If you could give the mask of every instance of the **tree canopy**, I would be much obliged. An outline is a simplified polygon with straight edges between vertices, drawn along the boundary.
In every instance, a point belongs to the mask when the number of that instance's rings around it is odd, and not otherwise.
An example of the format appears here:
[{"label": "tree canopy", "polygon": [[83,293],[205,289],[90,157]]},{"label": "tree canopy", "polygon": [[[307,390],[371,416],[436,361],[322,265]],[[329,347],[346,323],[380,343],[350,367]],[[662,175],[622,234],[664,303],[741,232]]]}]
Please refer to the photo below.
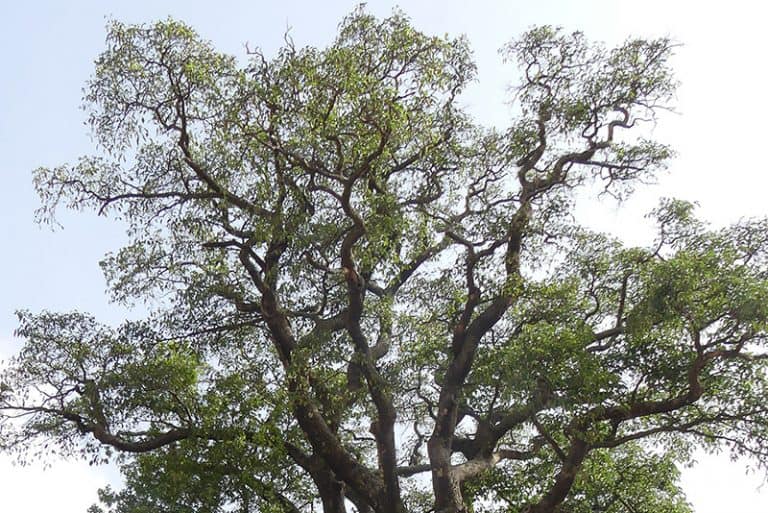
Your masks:
[{"label": "tree canopy", "polygon": [[487,128],[466,114],[460,95],[476,75],[466,40],[422,34],[400,12],[379,20],[361,8],[346,17],[328,48],[297,48],[290,39],[273,57],[252,49],[243,61],[218,52],[184,23],[169,20],[147,25],[109,24],[107,45],[86,88],[85,102],[98,151],[74,164],[36,170],[41,222],[54,222],[57,207],[91,210],[123,221],[130,243],[101,262],[114,302],[146,305],[148,318],[108,327],[85,313],[19,312],[22,349],[1,374],[0,445],[25,459],[50,451],[100,462],[116,458],[127,481],[124,490],[104,489],[94,512],[307,512],[319,507],[326,513],[482,512],[689,512],[676,467],[697,447],[729,449],[768,464],[768,380],[768,220],[750,220],[716,231],[697,219],[692,204],[667,198],[651,215],[658,231],[650,247],[631,247],[579,224],[572,211],[589,185],[621,199],[656,175],[673,153],[664,145],[644,137],[643,127],[671,105],[676,83],[668,63],[674,45],[669,39],[631,39],[612,49],[554,27],[536,27],[504,47],[504,57],[521,72],[511,95],[516,114],[506,129]]}]

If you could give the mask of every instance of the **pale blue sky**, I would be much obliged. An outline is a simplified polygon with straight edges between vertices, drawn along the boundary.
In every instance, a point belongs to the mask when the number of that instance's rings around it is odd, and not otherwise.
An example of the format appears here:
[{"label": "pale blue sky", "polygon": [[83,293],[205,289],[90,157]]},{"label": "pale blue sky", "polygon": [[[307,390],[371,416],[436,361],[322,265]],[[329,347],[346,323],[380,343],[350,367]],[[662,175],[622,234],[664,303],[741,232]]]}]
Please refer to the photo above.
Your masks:
[{"label": "pale blue sky", "polygon": [[[265,1],[104,1],[90,0],[0,2],[0,241],[0,357],[9,355],[17,345],[12,339],[16,308],[90,311],[107,322],[118,322],[126,313],[107,302],[98,260],[122,241],[121,227],[113,222],[88,215],[61,215],[65,229],[54,232],[36,227],[32,221],[37,202],[32,189],[30,171],[36,167],[59,165],[90,152],[92,147],[80,108],[81,90],[92,69],[92,62],[103,46],[106,18],[138,23],[171,16],[188,22],[221,50],[242,56],[244,43],[261,47],[268,53],[280,45],[287,26],[297,44],[321,45],[333,38],[338,21],[358,3],[353,1],[287,1],[279,4]],[[654,132],[681,152],[668,177],[629,203],[625,214],[613,205],[581,205],[580,214],[592,224],[619,233],[631,242],[640,242],[647,233],[639,220],[661,194],[700,200],[703,215],[720,224],[742,216],[768,215],[766,164],[762,156],[768,107],[766,103],[765,36],[760,2],[652,1],[481,1],[369,1],[369,10],[384,16],[397,4],[411,17],[418,28],[431,33],[467,34],[479,65],[479,81],[464,99],[473,113],[483,121],[503,126],[508,118],[506,87],[515,70],[502,64],[496,49],[530,25],[548,23],[584,31],[591,38],[615,43],[629,35],[651,36],[668,34],[684,44],[675,60],[682,86],[679,95],[679,115],[666,116]],[[0,509],[13,513],[54,510],[64,513],[82,513],[95,499],[95,489],[106,481],[109,469],[59,462],[44,473],[39,465],[13,470],[6,457],[0,456]],[[699,513],[730,511],[765,513],[768,494],[754,491],[760,480],[743,476],[743,466],[707,457],[699,470],[685,471],[684,483]]]}]

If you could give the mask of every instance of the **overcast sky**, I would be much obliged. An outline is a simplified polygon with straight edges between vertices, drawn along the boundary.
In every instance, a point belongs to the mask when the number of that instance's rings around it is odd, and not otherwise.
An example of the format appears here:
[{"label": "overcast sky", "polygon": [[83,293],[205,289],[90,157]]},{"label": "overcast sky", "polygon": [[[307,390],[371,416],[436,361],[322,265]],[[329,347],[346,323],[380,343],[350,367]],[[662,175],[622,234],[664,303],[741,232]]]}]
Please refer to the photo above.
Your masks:
[{"label": "overcast sky", "polygon": [[[288,27],[296,44],[324,45],[334,37],[337,24],[357,3],[352,1],[286,1],[277,6],[263,0],[223,1],[34,1],[0,0],[0,263],[0,357],[7,357],[19,347],[11,337],[16,325],[13,313],[17,308],[90,311],[103,321],[118,323],[127,313],[106,302],[104,281],[97,264],[105,252],[119,248],[123,238],[118,224],[89,215],[63,215],[64,230],[52,233],[33,224],[33,212],[37,205],[30,179],[31,169],[71,162],[93,149],[80,107],[81,90],[104,43],[104,23],[109,17],[128,22],[150,21],[171,16],[189,23],[221,50],[242,56],[246,42],[269,53],[279,46]],[[768,215],[766,163],[762,155],[766,142],[766,38],[761,2],[651,1],[484,1],[369,1],[369,10],[385,16],[398,4],[421,30],[432,33],[467,34],[479,66],[479,80],[464,98],[468,107],[480,121],[504,127],[509,117],[507,86],[515,71],[503,64],[496,50],[532,24],[553,24],[584,31],[589,38],[615,44],[630,35],[647,36],[669,35],[683,44],[673,62],[681,82],[676,114],[664,116],[653,135],[673,145],[680,154],[659,184],[640,193],[621,210],[611,203],[580,205],[579,214],[592,225],[617,233],[631,243],[645,243],[649,233],[641,218],[664,195],[699,201],[701,215],[719,225],[747,217]],[[22,469],[12,466],[8,458],[0,455],[0,511],[81,513],[96,500],[96,489],[117,477],[110,467],[91,468],[78,462],[51,461],[46,471],[41,462]],[[727,456],[702,456],[700,465],[683,473],[684,486],[698,513],[766,513],[768,492],[758,490],[762,477],[745,474],[743,462],[731,463]]]}]

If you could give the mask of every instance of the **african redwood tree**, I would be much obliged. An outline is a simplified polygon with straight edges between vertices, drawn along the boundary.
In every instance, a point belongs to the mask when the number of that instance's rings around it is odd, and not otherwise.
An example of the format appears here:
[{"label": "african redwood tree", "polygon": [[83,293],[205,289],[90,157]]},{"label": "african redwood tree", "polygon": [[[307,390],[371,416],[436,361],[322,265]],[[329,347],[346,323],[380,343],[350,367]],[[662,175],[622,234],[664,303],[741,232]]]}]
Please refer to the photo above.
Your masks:
[{"label": "african redwood tree", "polygon": [[688,512],[675,467],[695,448],[727,448],[768,463],[766,340],[768,313],[768,222],[751,221],[714,231],[695,218],[691,204],[665,199],[653,214],[659,233],[650,247],[630,247],[578,224],[572,210],[585,185],[622,198],[661,169],[672,152],[662,144],[643,138],[642,126],[668,107],[676,84],[667,64],[673,46],[668,39],[630,40],[612,50],[552,27],[533,28],[503,49],[508,60],[519,67],[520,82],[512,92],[516,116],[505,131],[483,127],[462,110],[461,95],[475,70],[466,41],[420,34],[401,13],[380,20],[359,9],[343,20],[336,40],[325,49],[295,47],[290,40],[272,57],[250,50],[243,61],[217,52],[186,25],[172,20],[137,26],[113,22],[84,99],[99,152],[77,163],[35,172],[42,221],[51,221],[58,206],[91,210],[120,219],[128,228],[129,244],[102,262],[114,301],[146,303],[148,318],[108,327],[84,313],[21,313],[18,334],[26,343],[3,371],[0,401],[2,447],[28,457],[47,451],[118,462],[127,481],[124,490],[103,490],[97,511],[120,513],[163,512],[425,512]]}]

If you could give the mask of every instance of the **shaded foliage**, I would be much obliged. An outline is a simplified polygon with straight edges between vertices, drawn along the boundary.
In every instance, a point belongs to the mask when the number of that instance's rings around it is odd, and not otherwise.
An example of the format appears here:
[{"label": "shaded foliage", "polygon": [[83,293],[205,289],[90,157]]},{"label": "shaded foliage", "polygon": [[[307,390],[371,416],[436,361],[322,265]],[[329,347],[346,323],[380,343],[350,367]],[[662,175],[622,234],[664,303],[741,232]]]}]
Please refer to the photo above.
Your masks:
[{"label": "shaded foliage", "polygon": [[674,464],[686,461],[693,447],[728,448],[766,463],[768,417],[764,406],[768,301],[766,221],[748,221],[717,231],[696,220],[692,204],[666,199],[652,215],[659,233],[652,248],[633,248],[577,225],[571,214],[579,187],[596,183],[620,199],[653,177],[671,155],[669,148],[636,135],[671,99],[676,84],[666,63],[674,46],[667,40],[630,40],[612,50],[551,27],[534,28],[504,48],[505,56],[522,70],[515,94],[520,115],[503,131],[477,125],[461,108],[460,95],[475,74],[466,40],[423,35],[399,12],[381,21],[359,8],[342,22],[336,40],[326,48],[297,48],[289,41],[273,57],[250,51],[246,65],[216,51],[184,24],[170,20],[148,25],[112,24],[85,98],[100,155],[35,173],[42,222],[53,222],[57,207],[94,210],[126,222],[130,243],[101,262],[115,302],[146,302],[153,310],[147,319],[108,328],[84,313],[21,313],[18,333],[27,343],[3,373],[0,399],[2,447],[30,457],[49,450],[81,455],[97,462],[116,456],[126,478],[125,490],[102,490],[98,513],[265,511],[388,512],[688,512]]}]

